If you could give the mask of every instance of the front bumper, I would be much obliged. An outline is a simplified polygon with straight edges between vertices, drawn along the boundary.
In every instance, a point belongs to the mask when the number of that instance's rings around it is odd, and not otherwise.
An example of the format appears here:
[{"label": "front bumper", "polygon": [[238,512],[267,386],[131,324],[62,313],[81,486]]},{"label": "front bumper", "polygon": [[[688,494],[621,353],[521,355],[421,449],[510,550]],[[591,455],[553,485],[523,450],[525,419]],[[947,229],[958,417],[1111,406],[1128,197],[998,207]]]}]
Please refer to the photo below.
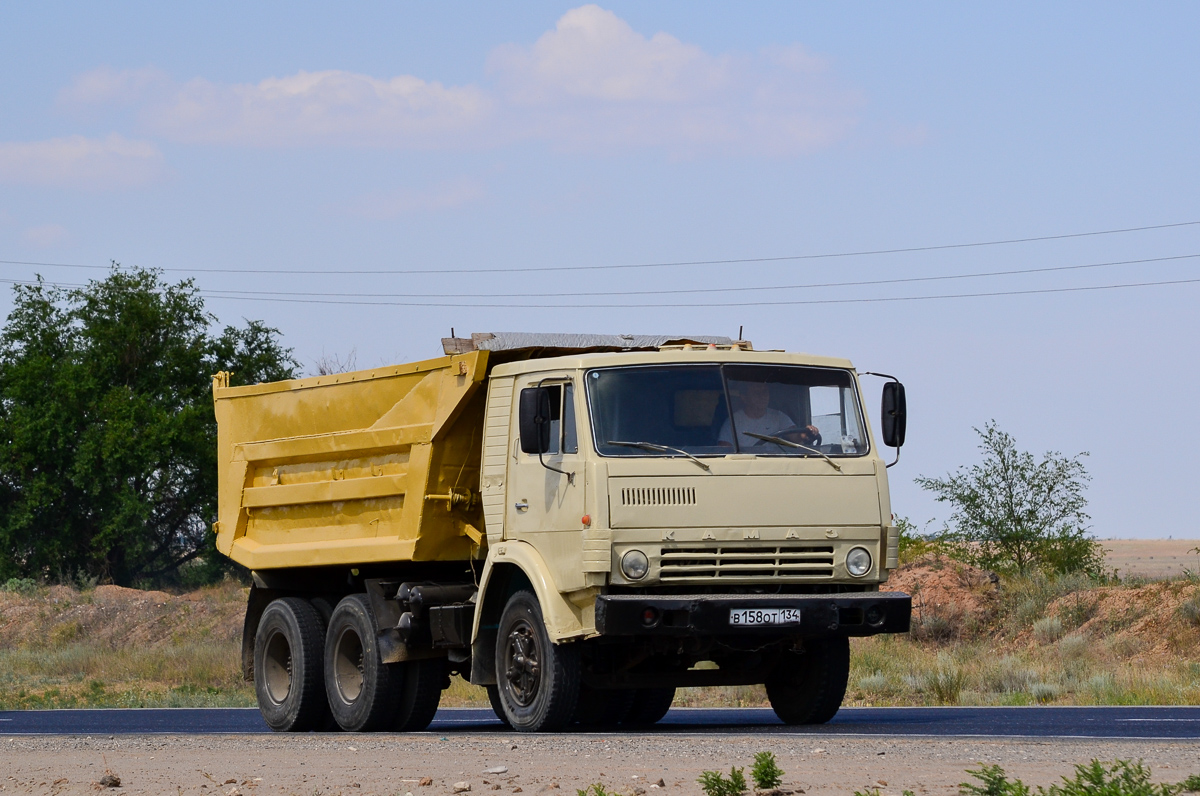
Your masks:
[{"label": "front bumper", "polygon": [[[868,592],[844,594],[818,595],[685,595],[670,596],[620,594],[597,597],[595,609],[596,629],[602,636],[693,636],[766,635],[780,637],[815,638],[831,636],[867,636],[886,633],[905,633],[910,629],[911,596],[898,592]],[[800,609],[800,621],[794,624],[755,626],[730,626],[730,611],[737,609],[768,609],[773,608]]]}]

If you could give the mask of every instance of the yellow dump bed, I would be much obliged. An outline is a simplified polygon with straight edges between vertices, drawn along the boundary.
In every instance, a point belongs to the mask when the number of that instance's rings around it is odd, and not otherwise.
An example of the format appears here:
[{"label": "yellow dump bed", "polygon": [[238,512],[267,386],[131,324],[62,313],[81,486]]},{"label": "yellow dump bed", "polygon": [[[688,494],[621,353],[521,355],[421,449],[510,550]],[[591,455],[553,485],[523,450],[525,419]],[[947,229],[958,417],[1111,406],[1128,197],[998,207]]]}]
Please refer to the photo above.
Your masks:
[{"label": "yellow dump bed", "polygon": [[486,391],[480,388],[486,376],[488,351],[475,351],[421,362],[364,371],[239,387],[228,387],[229,373],[214,376],[214,398],[218,430],[219,513],[216,525],[218,550],[254,570],[309,566],[370,564],[375,562],[465,560],[477,554],[484,523],[477,496]]}]

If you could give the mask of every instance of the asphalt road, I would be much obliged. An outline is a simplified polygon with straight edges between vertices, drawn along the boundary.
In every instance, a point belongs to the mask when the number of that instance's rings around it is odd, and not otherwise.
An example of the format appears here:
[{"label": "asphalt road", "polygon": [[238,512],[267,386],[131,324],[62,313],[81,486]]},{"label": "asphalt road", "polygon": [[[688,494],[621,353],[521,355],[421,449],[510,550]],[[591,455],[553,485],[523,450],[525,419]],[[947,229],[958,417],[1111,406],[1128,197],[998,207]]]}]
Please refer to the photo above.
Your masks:
[{"label": "asphalt road", "polygon": [[[1200,707],[925,707],[917,708],[843,708],[828,725],[792,728],[781,724],[769,708],[672,709],[652,733],[761,733],[962,737],[1061,737],[1141,739],[1200,739]],[[269,732],[257,709],[141,709],[0,711],[0,736],[60,734],[84,735],[147,734],[248,734]],[[464,708],[442,708],[427,732],[438,734],[505,731],[490,709]]]}]

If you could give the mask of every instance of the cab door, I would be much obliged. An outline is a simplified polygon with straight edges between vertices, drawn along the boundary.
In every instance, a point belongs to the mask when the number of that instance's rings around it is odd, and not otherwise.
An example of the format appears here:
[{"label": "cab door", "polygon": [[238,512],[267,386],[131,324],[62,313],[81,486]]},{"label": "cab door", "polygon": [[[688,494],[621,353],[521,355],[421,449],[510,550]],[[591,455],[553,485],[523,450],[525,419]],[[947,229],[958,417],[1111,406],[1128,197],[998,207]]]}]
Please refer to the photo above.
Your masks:
[{"label": "cab door", "polygon": [[520,438],[522,400],[514,401],[511,434],[512,442],[505,538],[526,541],[538,550],[552,573],[559,590],[564,592],[583,588],[582,553],[583,516],[585,509],[583,464],[579,455],[577,409],[578,391],[573,380],[567,377],[517,379],[518,391],[545,389],[549,394],[549,450],[541,454],[523,452]]}]

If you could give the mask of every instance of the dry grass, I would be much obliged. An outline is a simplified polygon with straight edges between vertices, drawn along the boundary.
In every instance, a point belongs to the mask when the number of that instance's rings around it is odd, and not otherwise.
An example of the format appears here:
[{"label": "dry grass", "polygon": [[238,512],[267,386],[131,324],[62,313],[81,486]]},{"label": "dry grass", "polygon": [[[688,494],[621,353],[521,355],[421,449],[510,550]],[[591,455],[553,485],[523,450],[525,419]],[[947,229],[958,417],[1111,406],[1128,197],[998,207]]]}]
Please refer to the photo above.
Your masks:
[{"label": "dry grass", "polygon": [[[1098,585],[1081,578],[1033,578],[1000,582],[945,560],[913,563],[900,578],[918,603],[913,635],[852,640],[851,672],[846,705],[1200,704],[1200,625],[1200,581],[1191,578]],[[19,593],[0,591],[0,709],[52,707],[179,706],[253,706],[253,688],[240,679],[238,660],[245,590],[231,584],[180,596],[103,587],[83,593],[62,586]],[[768,704],[761,685],[679,690],[676,706],[755,706]],[[442,702],[448,706],[488,706],[486,692],[455,677]]]}]

